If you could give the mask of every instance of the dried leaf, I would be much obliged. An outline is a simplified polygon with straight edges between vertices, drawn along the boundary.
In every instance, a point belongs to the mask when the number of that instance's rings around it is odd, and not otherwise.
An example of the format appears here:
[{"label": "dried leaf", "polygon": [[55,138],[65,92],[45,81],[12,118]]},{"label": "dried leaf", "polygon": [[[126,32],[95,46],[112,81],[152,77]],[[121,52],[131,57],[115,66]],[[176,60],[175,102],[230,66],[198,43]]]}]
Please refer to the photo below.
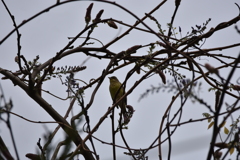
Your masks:
[{"label": "dried leaf", "polygon": [[220,143],[215,143],[214,146],[221,148],[228,148],[228,144],[227,143],[219,142]]},{"label": "dried leaf", "polygon": [[240,86],[238,85],[232,85],[233,90],[235,90],[239,91],[240,90]]},{"label": "dried leaf", "polygon": [[117,24],[116,26],[115,22],[110,20],[110,21],[107,22],[107,24],[111,27],[115,29],[118,29]]},{"label": "dried leaf", "polygon": [[214,158],[217,160],[219,160],[221,158],[222,154],[222,152],[221,152],[218,150],[214,152]]},{"label": "dried leaf", "polygon": [[90,22],[91,18],[91,12],[93,5],[93,3],[91,3],[87,9],[85,17],[85,22],[88,24]]},{"label": "dried leaf", "polygon": [[210,73],[214,73],[218,75],[218,70],[210,65],[211,64],[206,63],[205,66],[205,67]]},{"label": "dried leaf", "polygon": [[195,69],[193,67],[193,65],[191,61],[192,60],[187,59],[188,67],[189,65],[190,70],[191,70]]},{"label": "dried leaf", "polygon": [[101,20],[101,16],[104,11],[103,9],[101,10],[100,10],[96,16],[96,18],[92,21],[95,22],[99,22]]},{"label": "dried leaf", "polygon": [[163,83],[166,84],[166,77],[164,73],[160,70],[158,70],[158,73],[160,77],[161,78]]},{"label": "dried leaf", "polygon": [[175,0],[175,5],[176,7],[180,5],[181,0]]},{"label": "dried leaf", "polygon": [[218,105],[221,93],[218,89],[215,93],[215,110],[217,110]]},{"label": "dried leaf", "polygon": [[128,54],[136,53],[137,50],[143,46],[141,45],[134,45],[136,46],[132,46],[132,47],[127,49],[126,52]]},{"label": "dried leaf", "polygon": [[139,66],[136,70],[137,74],[140,74],[141,68]]}]

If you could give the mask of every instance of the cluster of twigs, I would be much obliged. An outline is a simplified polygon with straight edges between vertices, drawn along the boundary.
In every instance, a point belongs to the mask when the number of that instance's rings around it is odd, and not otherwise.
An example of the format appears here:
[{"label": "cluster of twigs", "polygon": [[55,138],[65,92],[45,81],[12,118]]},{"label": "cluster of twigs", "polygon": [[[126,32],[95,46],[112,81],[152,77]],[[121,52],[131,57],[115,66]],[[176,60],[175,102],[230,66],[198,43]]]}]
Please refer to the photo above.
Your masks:
[{"label": "cluster of twigs", "polygon": [[[162,159],[162,144],[168,140],[169,146],[168,160],[171,156],[171,137],[180,125],[197,122],[201,119],[191,120],[187,122],[181,122],[181,118],[183,113],[182,109],[186,102],[189,98],[198,102],[209,109],[209,114],[203,114],[206,116],[202,120],[214,119],[214,123],[212,123],[213,132],[208,155],[207,160],[210,160],[212,156],[219,158],[223,155],[221,150],[226,148],[229,150],[222,156],[225,157],[234,147],[240,154],[239,139],[238,137],[239,131],[233,129],[230,134],[235,134],[234,138],[230,137],[222,142],[222,146],[215,150],[217,137],[220,133],[221,127],[217,124],[223,124],[230,117],[232,113],[240,109],[237,104],[240,98],[239,95],[232,94],[229,90],[232,89],[239,91],[239,85],[230,82],[234,72],[239,68],[240,56],[236,57],[227,55],[217,54],[212,54],[211,51],[218,51],[240,46],[240,43],[208,49],[203,49],[202,46],[209,37],[213,36],[215,32],[222,30],[236,23],[240,20],[240,15],[207,30],[207,26],[210,21],[210,19],[201,25],[197,25],[185,36],[180,38],[176,38],[176,30],[174,27],[174,22],[181,0],[175,0],[175,8],[167,33],[164,32],[153,13],[162,7],[167,0],[163,0],[151,11],[140,18],[129,10],[122,6],[114,2],[103,0],[97,2],[108,3],[120,8],[137,20],[134,24],[128,24],[110,17],[105,19],[101,17],[104,10],[100,10],[93,20],[92,15],[93,3],[90,4],[86,11],[85,20],[86,24],[85,28],[74,37],[70,39],[69,43],[47,61],[43,63],[38,62],[39,56],[29,63],[21,52],[21,36],[19,28],[46,12],[54,8],[67,3],[73,2],[77,0],[58,2],[17,25],[14,17],[3,0],[2,2],[9,14],[15,28],[0,41],[0,45],[6,41],[13,33],[17,33],[18,52],[15,60],[18,64],[19,68],[17,72],[12,72],[7,69],[0,68],[0,73],[5,76],[1,79],[8,79],[21,88],[59,124],[55,131],[49,134],[46,144],[42,147],[39,139],[38,146],[40,151],[39,155],[28,153],[26,156],[31,159],[37,158],[42,159],[48,159],[46,154],[52,139],[60,127],[65,131],[67,137],[64,141],[60,142],[51,159],[55,159],[61,146],[65,146],[64,153],[60,157],[66,159],[72,159],[77,155],[81,154],[86,160],[100,159],[95,147],[93,138],[105,144],[112,145],[113,149],[113,159],[116,160],[116,146],[127,150],[126,154],[130,156],[134,159],[147,159],[147,154],[150,149],[158,147],[159,153],[159,159]],[[117,127],[115,129],[114,120],[114,109],[120,101],[130,94],[145,80],[156,73],[161,79],[163,84],[146,90],[140,99],[145,98],[150,92],[153,93],[167,89],[175,94],[167,107],[160,123],[159,133],[149,147],[144,149],[133,149],[128,143],[123,134],[123,129],[127,129],[127,124],[121,123],[121,116]],[[136,73],[141,74],[141,78],[136,81],[116,103],[112,105],[95,125],[91,128],[88,112],[95,100],[95,96],[106,76],[131,64],[135,65],[128,71],[122,84],[125,88],[127,81]],[[99,77],[96,77],[88,82],[83,81],[74,77],[74,73],[83,71],[87,67],[81,66],[68,66],[57,68],[53,65],[63,58],[82,51],[87,56],[110,61]],[[63,84],[67,85],[69,96],[66,98],[71,100],[67,113],[63,116],[58,113],[41,95],[42,91],[52,94],[42,88],[42,84],[53,77],[60,77],[64,74],[69,74]],[[134,30],[137,30],[154,35],[160,40],[143,45],[135,45],[122,51],[117,53],[108,48],[114,44]],[[89,47],[92,34],[99,23],[106,24],[117,30],[120,24],[129,28],[126,31],[108,43],[104,44],[100,40],[102,47]],[[216,91],[216,103],[214,109],[198,96],[197,91],[193,90],[198,87],[196,81],[202,79]],[[101,140],[93,135],[110,114],[112,119],[112,143],[108,143]],[[214,67],[209,64],[201,65],[196,59],[205,56],[219,61],[222,65],[218,67]],[[222,114],[221,110],[225,95],[228,95],[236,99],[230,109]],[[87,134],[84,138],[78,133],[76,125],[83,117],[86,122],[83,129]],[[81,111],[73,116],[72,116],[70,124],[66,119],[76,102],[81,107]],[[91,95],[90,101],[86,104],[83,97],[84,91],[93,86],[96,85]],[[178,97],[181,101],[177,112],[170,118],[171,107]],[[118,146],[115,142],[116,132],[120,132],[121,138],[123,139],[125,146]],[[159,31],[152,30],[152,27],[145,23],[145,19],[149,19],[157,23]],[[85,33],[87,33],[87,37],[84,37],[84,41],[77,47],[71,46],[75,41]],[[220,75],[221,69],[227,67],[232,68],[226,79]],[[5,108],[1,106],[1,114],[5,113],[9,116],[12,112],[6,105],[11,104],[5,101]],[[189,71],[193,77],[187,79],[178,69]],[[144,48],[149,48],[149,53],[142,55],[135,54]],[[69,151],[70,141],[77,145],[73,152]],[[0,146],[1,151],[5,157],[12,157],[9,151],[4,152]],[[5,120],[1,118],[5,122],[11,131],[10,119]],[[167,71],[173,79],[171,82],[166,76]],[[162,139],[162,133],[168,133],[167,138]],[[79,86],[78,81],[84,82],[85,86]],[[225,115],[223,121],[218,120],[221,115]],[[86,141],[90,141],[91,147],[86,145]],[[132,106],[128,106],[132,111],[132,115],[134,110]],[[137,27],[141,23],[145,28]],[[232,62],[224,62],[225,58]],[[207,69],[207,73],[203,71],[203,67]],[[17,148],[15,147],[16,154],[18,160]],[[218,78],[212,78],[213,73]],[[177,32],[181,33],[181,26]]]}]

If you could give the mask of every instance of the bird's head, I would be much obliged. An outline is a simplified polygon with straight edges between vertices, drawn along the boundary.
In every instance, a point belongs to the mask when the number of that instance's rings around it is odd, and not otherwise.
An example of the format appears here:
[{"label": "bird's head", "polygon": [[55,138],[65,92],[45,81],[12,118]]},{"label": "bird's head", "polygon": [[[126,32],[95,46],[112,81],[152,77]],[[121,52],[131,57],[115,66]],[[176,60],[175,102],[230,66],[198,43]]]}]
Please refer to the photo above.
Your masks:
[{"label": "bird's head", "polygon": [[118,77],[113,76],[112,77],[108,77],[110,81],[110,83],[115,82],[119,82],[117,78]]}]

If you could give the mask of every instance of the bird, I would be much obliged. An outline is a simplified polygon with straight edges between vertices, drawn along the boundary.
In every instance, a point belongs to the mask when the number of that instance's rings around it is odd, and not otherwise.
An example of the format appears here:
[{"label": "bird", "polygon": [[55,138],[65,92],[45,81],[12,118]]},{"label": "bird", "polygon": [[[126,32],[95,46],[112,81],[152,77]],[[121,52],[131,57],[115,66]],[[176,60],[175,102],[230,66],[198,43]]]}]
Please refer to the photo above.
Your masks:
[{"label": "bird", "polygon": [[[113,103],[117,102],[125,93],[124,89],[122,85],[119,81],[116,76],[111,76],[113,77],[108,77],[110,81],[109,89],[111,97],[112,97]],[[124,114],[126,111],[126,105],[127,101],[126,103],[127,99],[125,97],[121,102],[120,101],[118,105],[121,109],[121,112]]]}]

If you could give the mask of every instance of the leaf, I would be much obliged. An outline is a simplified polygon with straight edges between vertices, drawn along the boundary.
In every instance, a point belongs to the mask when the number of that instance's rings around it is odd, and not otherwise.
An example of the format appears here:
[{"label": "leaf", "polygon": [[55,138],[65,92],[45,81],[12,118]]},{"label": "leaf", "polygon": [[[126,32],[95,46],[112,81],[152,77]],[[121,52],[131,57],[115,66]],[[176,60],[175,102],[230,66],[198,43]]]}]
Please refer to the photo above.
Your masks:
[{"label": "leaf", "polygon": [[212,116],[208,113],[203,113],[202,115],[207,118],[210,116]]},{"label": "leaf", "polygon": [[208,129],[212,127],[214,123],[214,121],[213,121],[208,125]]},{"label": "leaf", "polygon": [[225,121],[219,125],[220,128],[224,127],[226,123],[226,121]]},{"label": "leaf", "polygon": [[208,122],[209,124],[212,120],[212,118],[208,118]]},{"label": "leaf", "polygon": [[231,156],[234,151],[234,147],[232,147],[233,148],[230,148],[229,152],[230,154]]},{"label": "leaf", "polygon": [[211,115],[208,113],[203,113],[202,115],[207,118],[208,118],[208,123],[210,123],[212,119],[213,118],[209,118]]},{"label": "leaf", "polygon": [[224,132],[225,134],[229,134],[229,130],[225,127],[224,128]]}]

